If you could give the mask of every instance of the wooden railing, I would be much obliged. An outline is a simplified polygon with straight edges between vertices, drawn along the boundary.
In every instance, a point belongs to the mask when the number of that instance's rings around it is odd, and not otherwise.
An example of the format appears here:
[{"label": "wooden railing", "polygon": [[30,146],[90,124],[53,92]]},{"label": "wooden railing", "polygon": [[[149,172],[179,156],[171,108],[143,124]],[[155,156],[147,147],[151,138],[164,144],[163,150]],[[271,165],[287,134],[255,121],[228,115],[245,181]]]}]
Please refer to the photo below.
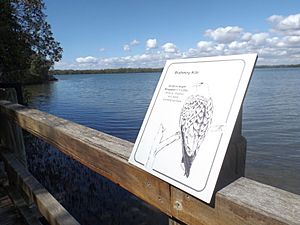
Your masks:
[{"label": "wooden railing", "polygon": [[243,177],[239,178],[220,190],[216,189],[216,193],[212,204],[208,205],[177,188],[128,163],[128,159],[132,149],[133,144],[129,142],[43,112],[6,101],[0,101],[0,119],[14,123],[41,139],[52,145],[65,154],[76,160],[97,173],[109,179],[166,214],[171,218],[175,219],[179,222],[189,224],[210,224],[214,225],[229,224],[300,224],[300,196],[271,186],[265,185]]}]

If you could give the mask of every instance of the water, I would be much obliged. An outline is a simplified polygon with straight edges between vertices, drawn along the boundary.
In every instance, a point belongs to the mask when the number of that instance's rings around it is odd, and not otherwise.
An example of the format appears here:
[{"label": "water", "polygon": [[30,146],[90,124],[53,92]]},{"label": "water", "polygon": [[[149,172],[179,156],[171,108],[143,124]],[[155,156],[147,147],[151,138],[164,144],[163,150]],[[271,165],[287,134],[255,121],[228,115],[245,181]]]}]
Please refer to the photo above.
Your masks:
[{"label": "water", "polygon": [[[31,94],[31,106],[58,116],[131,141],[135,140],[155,87],[159,78],[159,74],[116,74],[112,75],[92,75],[58,76],[59,82],[43,85],[28,86],[28,90]],[[154,224],[161,225],[168,224],[167,217],[108,180],[93,172],[43,142],[30,136],[25,142],[29,169],[33,174],[76,219],[83,225],[111,224],[130,225],[150,225]]]},{"label": "water", "polygon": [[[300,68],[284,68],[282,69],[256,69],[254,73],[245,99],[243,113],[243,134],[247,139],[246,176],[255,180],[281,188],[296,193],[300,195]],[[145,73],[140,74],[82,75],[64,75],[56,76],[60,81],[45,85],[35,85],[28,88],[32,96],[31,106],[58,116],[119,137],[134,142],[159,78],[160,73]],[[162,219],[161,215],[140,202],[134,197],[83,167],[78,163],[69,159],[54,149],[45,146],[46,151],[39,151],[33,150],[30,155],[31,166],[30,167],[34,174],[42,180],[49,180],[44,184],[49,187],[70,211],[77,216],[82,224],[96,224],[95,220],[107,224],[113,218],[117,218],[113,224],[127,224],[123,221],[129,221],[128,224],[153,224],[166,224],[166,220]],[[67,195],[66,191],[68,187],[78,187],[73,196]],[[122,203],[113,207],[108,206],[118,201]],[[56,183],[63,183],[66,187],[57,187]],[[130,221],[127,217],[134,215],[135,220]],[[105,189],[111,190],[106,194],[102,194]],[[129,210],[125,213],[121,213],[125,208]],[[100,214],[105,216],[99,218]],[[86,217],[91,219],[86,221]]]},{"label": "water", "polygon": [[56,76],[60,81],[49,84],[29,86],[29,90],[32,96],[32,100],[29,105],[41,110],[75,122],[113,135],[134,142],[142,122],[148,106],[159,78],[159,73],[141,73],[139,74],[85,75],[64,75]]},{"label": "water", "polygon": [[246,176],[253,179],[299,194],[300,194],[300,88],[300,68],[285,68],[283,69],[259,69],[255,70],[244,104],[243,123],[243,134],[247,139],[248,144],[247,149]]}]

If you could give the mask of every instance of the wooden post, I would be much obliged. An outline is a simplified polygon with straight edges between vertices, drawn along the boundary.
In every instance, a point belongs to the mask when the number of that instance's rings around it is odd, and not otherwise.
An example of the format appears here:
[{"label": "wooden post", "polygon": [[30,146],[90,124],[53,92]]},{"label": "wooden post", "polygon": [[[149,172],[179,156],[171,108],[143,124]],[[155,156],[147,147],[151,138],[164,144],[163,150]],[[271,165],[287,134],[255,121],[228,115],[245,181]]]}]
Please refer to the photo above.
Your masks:
[{"label": "wooden post", "polygon": [[[220,190],[234,181],[243,176],[244,176],[245,172],[246,147],[246,139],[242,135],[242,105],[239,113],[231,138],[221,169],[217,182],[214,193],[214,195],[209,206],[214,207],[215,203],[215,196],[216,192]],[[183,224],[176,221],[169,217],[169,225],[178,225]]]},{"label": "wooden post", "polygon": [[[299,224],[300,218],[300,195],[293,194],[276,188],[253,181],[244,177],[239,178],[216,193],[214,208],[160,179],[128,163],[128,159],[133,148],[133,144],[129,142],[103,133],[43,112],[16,104],[12,104],[6,101],[0,101],[0,113],[14,122],[27,131],[57,148],[57,149],[85,166],[95,172],[109,179],[143,200],[149,203],[169,216],[176,219],[182,223],[199,225],[204,224],[214,225],[229,224],[261,225],[274,224]],[[240,173],[234,172],[234,177]],[[233,161],[234,165],[239,165],[239,164]],[[245,143],[237,146],[245,146]],[[226,155],[225,163],[228,157]],[[241,117],[237,120],[241,121]]]},{"label": "wooden post", "polygon": [[[0,146],[4,148],[8,149],[13,152],[20,162],[27,168],[27,164],[26,155],[23,136],[22,130],[19,126],[14,123],[13,123],[6,118],[2,115],[0,115]],[[18,101],[17,95],[15,89],[8,88],[6,89],[0,89],[0,96],[2,100],[7,100],[14,103],[17,103]]]}]

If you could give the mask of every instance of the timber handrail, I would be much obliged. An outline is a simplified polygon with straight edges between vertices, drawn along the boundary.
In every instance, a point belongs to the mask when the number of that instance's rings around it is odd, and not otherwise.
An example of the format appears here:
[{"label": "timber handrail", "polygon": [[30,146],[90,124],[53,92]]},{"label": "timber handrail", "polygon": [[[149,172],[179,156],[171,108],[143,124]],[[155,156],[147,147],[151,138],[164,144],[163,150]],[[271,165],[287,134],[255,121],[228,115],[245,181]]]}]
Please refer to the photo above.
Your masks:
[{"label": "timber handrail", "polygon": [[284,224],[299,224],[300,218],[300,196],[283,190],[256,182],[246,178],[240,178],[216,193],[215,205],[212,207],[193,197],[162,180],[128,163],[128,159],[132,149],[133,144],[129,142],[103,133],[92,129],[43,112],[6,101],[0,101],[0,115],[14,122],[24,129],[52,145],[62,152],[99,174],[109,179],[163,212],[169,216],[188,224]]},{"label": "timber handrail", "polygon": [[24,166],[13,154],[0,148],[1,152],[1,156],[6,165],[6,169],[9,174],[10,182],[13,182],[14,186],[20,187],[25,194],[29,197],[30,201],[33,201],[39,211],[46,219],[51,225],[80,225],[74,217],[70,215],[68,211],[42,186]]}]

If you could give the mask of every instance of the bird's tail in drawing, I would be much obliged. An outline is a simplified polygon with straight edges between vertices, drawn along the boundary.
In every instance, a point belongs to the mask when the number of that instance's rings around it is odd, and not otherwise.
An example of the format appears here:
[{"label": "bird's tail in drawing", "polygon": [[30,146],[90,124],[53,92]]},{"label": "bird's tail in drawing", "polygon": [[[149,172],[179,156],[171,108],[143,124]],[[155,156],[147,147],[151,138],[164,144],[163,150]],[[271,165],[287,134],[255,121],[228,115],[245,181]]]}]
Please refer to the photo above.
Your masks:
[{"label": "bird's tail in drawing", "polygon": [[182,159],[181,163],[183,164],[184,170],[184,175],[187,177],[189,177],[190,173],[190,171],[193,161],[195,158],[196,154],[192,154],[191,156],[188,155],[186,149],[184,149],[188,146],[186,146],[184,138],[181,138],[182,142]]}]

